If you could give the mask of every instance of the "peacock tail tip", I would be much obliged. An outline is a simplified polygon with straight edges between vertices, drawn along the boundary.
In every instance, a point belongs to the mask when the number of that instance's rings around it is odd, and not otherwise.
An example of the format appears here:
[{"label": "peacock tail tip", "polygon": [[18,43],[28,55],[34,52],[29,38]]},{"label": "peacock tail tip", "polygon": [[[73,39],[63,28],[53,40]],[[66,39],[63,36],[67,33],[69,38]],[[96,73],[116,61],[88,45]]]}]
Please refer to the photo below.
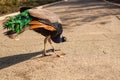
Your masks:
[{"label": "peacock tail tip", "polygon": [[8,29],[18,34],[27,26],[32,19],[29,14],[29,12],[30,11],[26,10],[25,11],[15,16],[11,16],[10,15],[9,20],[5,21],[3,24],[4,29]]}]

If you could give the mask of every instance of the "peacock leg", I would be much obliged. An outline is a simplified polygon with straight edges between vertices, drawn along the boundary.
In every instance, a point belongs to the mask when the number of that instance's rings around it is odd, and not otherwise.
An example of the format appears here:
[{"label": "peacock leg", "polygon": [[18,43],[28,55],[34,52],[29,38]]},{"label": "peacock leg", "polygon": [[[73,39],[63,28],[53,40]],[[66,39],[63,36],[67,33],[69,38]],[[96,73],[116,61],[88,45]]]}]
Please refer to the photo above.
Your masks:
[{"label": "peacock leg", "polygon": [[55,54],[55,49],[52,43],[50,36],[48,38],[48,42],[49,42],[52,48],[52,50]]},{"label": "peacock leg", "polygon": [[47,36],[44,40],[44,51],[43,56],[46,56],[46,46],[49,36]]},{"label": "peacock leg", "polygon": [[57,57],[62,57],[62,55],[60,54],[56,54],[55,50],[56,51],[60,51],[60,49],[55,49],[53,45],[52,46],[52,42],[50,37],[49,35],[48,41],[50,44],[52,48],[52,50],[55,54]]}]

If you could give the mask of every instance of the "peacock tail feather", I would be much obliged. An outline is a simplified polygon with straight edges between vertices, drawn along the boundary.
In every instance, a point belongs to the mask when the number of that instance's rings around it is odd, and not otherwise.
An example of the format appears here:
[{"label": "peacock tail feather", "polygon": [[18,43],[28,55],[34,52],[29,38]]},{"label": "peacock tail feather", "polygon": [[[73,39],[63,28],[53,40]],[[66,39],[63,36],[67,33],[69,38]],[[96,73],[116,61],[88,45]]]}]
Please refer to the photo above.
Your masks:
[{"label": "peacock tail feather", "polygon": [[10,16],[10,19],[3,24],[3,26],[5,29],[9,29],[18,34],[32,21],[32,19],[29,14],[29,11],[27,10],[15,16]]}]

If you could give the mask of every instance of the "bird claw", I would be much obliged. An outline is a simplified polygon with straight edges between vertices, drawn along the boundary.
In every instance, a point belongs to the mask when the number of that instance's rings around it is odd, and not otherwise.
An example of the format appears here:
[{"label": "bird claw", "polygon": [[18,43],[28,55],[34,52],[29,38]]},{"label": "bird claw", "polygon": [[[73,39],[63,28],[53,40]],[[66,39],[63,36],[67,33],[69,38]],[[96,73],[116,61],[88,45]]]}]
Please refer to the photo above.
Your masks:
[{"label": "bird claw", "polygon": [[61,50],[59,49],[51,49],[52,52],[59,51]]},{"label": "bird claw", "polygon": [[63,56],[67,54],[63,53],[60,53],[62,54],[56,54],[56,57],[65,57]]}]

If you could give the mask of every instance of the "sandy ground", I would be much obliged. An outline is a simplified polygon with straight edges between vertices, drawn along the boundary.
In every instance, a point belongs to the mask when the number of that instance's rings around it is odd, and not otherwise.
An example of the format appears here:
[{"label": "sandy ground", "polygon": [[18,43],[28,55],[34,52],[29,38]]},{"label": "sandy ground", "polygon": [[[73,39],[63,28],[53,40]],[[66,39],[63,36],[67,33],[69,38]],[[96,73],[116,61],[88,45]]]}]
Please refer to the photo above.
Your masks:
[{"label": "sandy ground", "polygon": [[[4,30],[0,26],[0,80],[120,80],[120,20],[117,18],[120,17],[120,7],[115,6],[111,5],[105,3],[100,0],[72,0],[74,1],[69,1],[65,3],[55,5],[48,7],[45,8],[52,11],[53,11],[60,16],[63,22],[64,31],[63,35],[65,35],[68,39],[68,41],[64,43],[58,44],[54,44],[55,47],[63,50],[61,51],[67,54],[63,57],[61,58],[55,57],[57,56],[37,57],[42,54],[43,46],[43,41],[44,37],[34,32],[29,30],[20,35],[20,40],[18,41],[12,40],[3,35]],[[51,48],[49,44],[47,48],[49,54],[55,54],[51,52],[48,50]],[[60,53],[62,52],[58,52],[56,53]]]}]

